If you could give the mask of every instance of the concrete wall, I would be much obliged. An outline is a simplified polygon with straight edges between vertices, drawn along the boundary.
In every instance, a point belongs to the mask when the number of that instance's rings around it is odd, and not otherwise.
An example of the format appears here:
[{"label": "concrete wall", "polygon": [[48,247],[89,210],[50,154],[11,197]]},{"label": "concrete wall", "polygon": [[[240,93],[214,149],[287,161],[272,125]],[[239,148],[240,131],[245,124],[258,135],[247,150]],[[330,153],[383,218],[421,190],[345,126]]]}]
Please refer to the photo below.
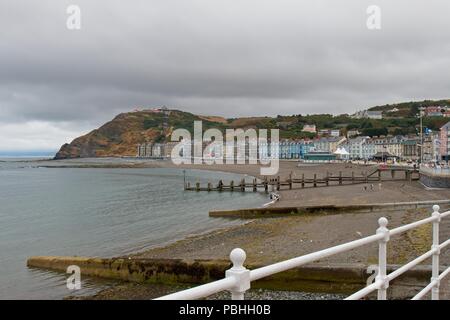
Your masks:
[{"label": "concrete wall", "polygon": [[[136,259],[118,258],[106,259],[83,257],[56,257],[41,256],[28,258],[27,265],[31,268],[42,268],[62,272],[66,272],[68,265],[76,265],[80,267],[82,275],[138,282],[174,284],[191,284],[196,285],[224,278],[225,270],[231,267],[228,261],[197,260],[191,261],[172,259],[165,260],[159,259]],[[311,264],[265,278],[252,283],[252,288],[263,288],[277,290],[292,290],[310,292],[322,292],[350,294],[364,287],[369,276],[366,272],[368,266],[361,264],[339,264],[329,265]],[[404,298],[411,297],[427,284],[430,278],[430,268],[426,266],[421,266],[405,274],[394,281],[390,287],[390,298]],[[399,266],[388,266],[389,273]],[[246,267],[253,269],[260,267],[255,265]]]},{"label": "concrete wall", "polygon": [[427,187],[432,188],[450,188],[450,177],[446,177],[435,175],[431,175],[425,174],[421,172],[420,177],[420,182]]}]

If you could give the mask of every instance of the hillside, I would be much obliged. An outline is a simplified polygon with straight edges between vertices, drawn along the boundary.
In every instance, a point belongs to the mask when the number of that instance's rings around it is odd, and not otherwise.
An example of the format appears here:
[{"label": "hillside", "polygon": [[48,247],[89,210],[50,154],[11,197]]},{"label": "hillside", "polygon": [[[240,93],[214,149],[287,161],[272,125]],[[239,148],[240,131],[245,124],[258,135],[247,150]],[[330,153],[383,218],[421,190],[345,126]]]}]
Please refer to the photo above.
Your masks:
[{"label": "hillside", "polygon": [[[194,120],[202,120],[199,117],[189,113],[178,111],[167,111],[167,115],[162,112],[156,112],[152,110],[139,111],[120,114],[99,128],[94,130],[89,133],[74,140],[69,144],[64,144],[54,158],[59,159],[95,157],[134,156],[136,152],[137,145],[146,142],[162,142],[169,136],[174,128],[185,128],[192,129]],[[212,121],[202,119],[204,124],[208,124]]]},{"label": "hillside", "polygon": [[[443,100],[432,100],[416,101],[406,102],[394,104],[388,104],[380,106],[376,106],[369,109],[369,110],[374,111],[382,111],[384,116],[395,117],[410,117],[418,114],[420,107],[437,106],[450,106],[450,99]],[[393,112],[391,111],[398,108],[398,111]]]},{"label": "hillside", "polygon": [[[227,128],[242,128],[269,129],[276,128],[280,129],[280,137],[293,139],[308,138],[314,138],[314,134],[301,131],[305,124],[315,124],[318,130],[323,129],[339,129],[342,134],[346,134],[347,130],[358,130],[364,135],[374,136],[390,134],[415,135],[418,131],[417,107],[431,105],[450,105],[450,99],[441,101],[412,102],[373,107],[368,110],[382,110],[385,118],[381,120],[371,119],[355,119],[346,114],[340,115],[323,114],[309,115],[297,115],[269,117],[254,117],[226,119],[222,117],[198,115],[182,111],[154,109],[124,113],[120,114],[99,128],[68,143],[64,144],[56,155],[55,159],[99,157],[135,156],[138,144],[144,143],[169,141],[171,133],[177,128],[183,128],[193,131],[193,121],[198,120],[203,120],[203,129],[217,128],[223,131]],[[450,119],[446,118],[425,117],[423,125],[433,130],[437,130]],[[395,108],[399,110],[396,112],[387,112]]]}]

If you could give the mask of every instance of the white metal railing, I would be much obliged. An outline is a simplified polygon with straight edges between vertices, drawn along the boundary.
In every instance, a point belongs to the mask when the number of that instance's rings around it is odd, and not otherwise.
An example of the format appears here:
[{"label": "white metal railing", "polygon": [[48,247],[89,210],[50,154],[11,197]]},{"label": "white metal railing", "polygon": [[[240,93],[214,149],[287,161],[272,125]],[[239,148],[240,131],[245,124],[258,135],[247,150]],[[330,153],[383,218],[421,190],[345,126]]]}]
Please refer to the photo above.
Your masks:
[{"label": "white metal railing", "polygon": [[[431,217],[390,230],[387,228],[388,220],[383,217],[378,220],[379,226],[375,234],[367,237],[294,258],[263,267],[252,270],[246,269],[243,265],[246,258],[246,252],[239,248],[232,250],[230,257],[233,266],[225,272],[225,278],[220,280],[157,298],[161,300],[187,300],[203,298],[222,291],[230,291],[232,300],[243,300],[245,292],[250,288],[250,282],[281,272],[304,265],[311,262],[351,250],[369,244],[377,242],[379,246],[378,261],[378,273],[374,282],[346,298],[346,300],[355,300],[360,299],[377,290],[377,300],[386,300],[389,283],[402,274],[411,269],[428,258],[432,257],[432,275],[430,283],[413,298],[413,300],[421,299],[431,290],[431,300],[438,300],[440,281],[450,273],[450,267],[440,274],[439,259],[440,252],[450,244],[450,239],[440,244],[439,239],[439,227],[441,219],[450,215],[450,211],[439,213],[440,206],[434,205]],[[387,275],[387,244],[391,237],[428,223],[432,223],[432,245],[430,250]]]}]

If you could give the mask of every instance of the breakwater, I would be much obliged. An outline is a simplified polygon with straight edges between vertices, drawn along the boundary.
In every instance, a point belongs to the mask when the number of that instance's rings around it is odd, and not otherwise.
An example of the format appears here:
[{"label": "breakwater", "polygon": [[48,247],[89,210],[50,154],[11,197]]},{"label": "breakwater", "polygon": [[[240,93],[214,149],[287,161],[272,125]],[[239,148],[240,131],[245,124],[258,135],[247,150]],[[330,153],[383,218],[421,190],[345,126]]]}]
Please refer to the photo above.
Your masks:
[{"label": "breakwater", "polygon": [[444,205],[450,205],[450,200],[433,200],[431,201],[401,202],[392,203],[372,204],[346,205],[342,206],[334,205],[299,206],[293,207],[272,207],[254,208],[230,210],[214,210],[209,212],[210,217],[236,218],[247,219],[255,218],[276,217],[296,215],[308,215],[329,214],[352,213],[362,213],[384,211],[391,211],[422,208],[428,208],[432,205],[437,204]]},{"label": "breakwater", "polygon": [[[31,268],[40,268],[62,272],[66,272],[67,266],[76,265],[80,267],[82,276],[91,276],[143,283],[186,284],[201,284],[223,278],[225,271],[231,267],[230,261],[221,260],[193,260],[171,259],[139,259],[119,258],[103,259],[99,258],[79,257],[36,256],[28,258],[27,265]],[[262,288],[274,290],[287,290],[311,292],[343,293],[347,294],[360,289],[367,284],[367,278],[371,275],[367,273],[368,264],[312,264],[297,268],[256,281],[252,284],[254,288]],[[392,296],[399,299],[409,297],[430,279],[430,266],[419,266],[393,281],[391,286]],[[398,265],[389,265],[388,272],[398,269]],[[249,270],[261,267],[260,265],[248,265]]]}]

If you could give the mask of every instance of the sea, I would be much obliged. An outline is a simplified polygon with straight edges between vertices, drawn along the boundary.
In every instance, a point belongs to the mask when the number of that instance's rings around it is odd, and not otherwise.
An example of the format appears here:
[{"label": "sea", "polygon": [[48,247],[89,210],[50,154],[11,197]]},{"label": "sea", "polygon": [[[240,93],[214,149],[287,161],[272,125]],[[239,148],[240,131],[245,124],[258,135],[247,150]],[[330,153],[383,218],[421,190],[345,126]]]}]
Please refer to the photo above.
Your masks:
[{"label": "sea", "polygon": [[[37,158],[0,158],[0,299],[61,299],[71,296],[91,295],[114,284],[114,281],[82,277],[82,289],[69,291],[66,284],[69,274],[26,267],[27,257],[40,255],[110,257],[121,256],[170,243],[184,238],[243,223],[239,220],[208,217],[208,211],[218,209],[232,209],[261,206],[269,200],[263,193],[195,192],[183,191],[184,180],[192,182],[213,182],[219,179],[236,181],[242,179],[242,175],[199,170],[185,170],[174,168],[68,168],[72,162],[57,161],[60,168],[48,168],[54,161]],[[87,159],[76,162],[91,164],[100,160]],[[109,163],[122,162],[127,160],[108,159]]]}]

